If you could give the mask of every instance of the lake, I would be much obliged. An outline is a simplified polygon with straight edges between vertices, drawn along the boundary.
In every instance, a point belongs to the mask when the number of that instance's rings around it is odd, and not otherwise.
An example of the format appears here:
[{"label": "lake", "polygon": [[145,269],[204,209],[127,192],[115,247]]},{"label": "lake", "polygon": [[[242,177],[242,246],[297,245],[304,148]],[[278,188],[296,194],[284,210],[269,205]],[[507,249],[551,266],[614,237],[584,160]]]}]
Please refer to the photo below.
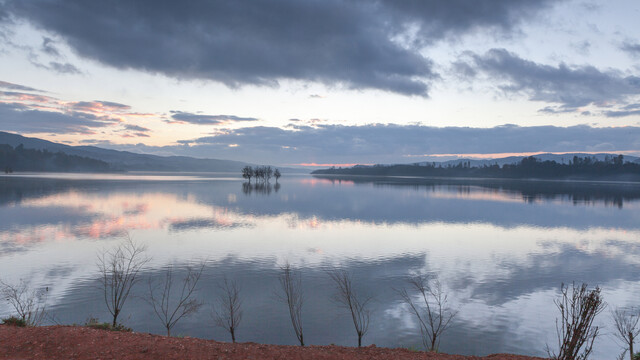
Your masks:
[{"label": "lake", "polygon": [[[334,287],[326,271],[336,268],[347,270],[353,277],[358,293],[373,297],[370,328],[363,340],[364,345],[421,348],[418,325],[395,290],[406,286],[406,276],[417,273],[435,275],[442,282],[452,307],[458,311],[451,328],[441,337],[440,352],[480,355],[504,352],[546,356],[545,347],[556,345],[555,320],[559,313],[552,301],[558,297],[560,284],[574,282],[600,286],[609,308],[595,321],[605,327],[594,348],[594,358],[609,359],[622,351],[612,336],[613,324],[608,310],[618,306],[640,306],[640,183],[625,183],[392,178],[329,178],[286,174],[277,185],[259,186],[245,184],[237,174],[138,174],[105,175],[43,174],[0,176],[0,278],[9,283],[27,279],[32,287],[49,287],[47,309],[57,323],[83,323],[90,317],[110,321],[98,281],[97,253],[118,245],[126,235],[146,247],[151,260],[119,320],[136,331],[163,334],[165,330],[148,303],[148,279],[161,279],[167,266],[173,266],[178,277],[188,267],[205,263],[197,297],[206,303],[197,315],[179,321],[172,334],[230,341],[228,334],[214,326],[210,309],[218,294],[217,285],[225,277],[241,284],[244,314],[237,340],[279,344],[297,344],[285,305],[277,297],[279,269],[286,261],[300,271],[304,293],[303,324],[306,344],[334,344],[354,346],[357,340],[349,315],[333,301]],[[0,315],[7,316],[12,310],[2,301]]]}]

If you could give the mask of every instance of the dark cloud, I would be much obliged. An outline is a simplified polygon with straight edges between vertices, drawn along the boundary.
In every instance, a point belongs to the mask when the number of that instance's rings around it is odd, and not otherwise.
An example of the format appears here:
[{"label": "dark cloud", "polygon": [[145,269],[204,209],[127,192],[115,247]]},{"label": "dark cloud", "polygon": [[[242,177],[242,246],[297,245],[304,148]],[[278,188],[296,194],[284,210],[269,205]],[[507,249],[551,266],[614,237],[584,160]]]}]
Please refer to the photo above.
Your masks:
[{"label": "dark cloud", "polygon": [[69,63],[62,63],[51,61],[53,62],[49,62],[49,66],[48,67],[49,69],[62,74],[82,74],[82,73],[78,68],[73,65]]},{"label": "dark cloud", "polygon": [[[180,142],[183,146],[162,148],[182,155],[203,156],[213,153],[222,158],[255,162],[300,163],[409,163],[425,160],[424,154],[468,154],[481,153],[552,152],[604,151],[640,150],[640,127],[608,128],[596,128],[584,125],[568,127],[545,126],[523,127],[508,125],[489,128],[446,127],[440,128],[416,125],[389,125],[375,124],[359,126],[324,125],[318,124],[314,126],[296,126],[290,129],[271,127],[255,127],[227,130],[220,134]],[[154,151],[150,148],[145,151]]]},{"label": "dark cloud", "polygon": [[[590,105],[607,106],[614,104],[626,104],[630,97],[640,95],[640,77],[634,76],[626,76],[619,72],[613,71],[602,71],[592,66],[570,66],[562,63],[557,66],[544,65],[520,58],[519,56],[504,49],[492,49],[483,55],[467,53],[470,59],[467,65],[495,80],[502,81],[500,89],[507,93],[526,93],[530,100],[547,102],[560,104],[560,108],[554,110],[559,113],[565,110],[575,110],[579,107]],[[466,71],[470,76],[475,74]]]},{"label": "dark cloud", "polygon": [[634,42],[624,42],[620,47],[623,51],[627,52],[630,55],[635,57],[636,56],[640,56],[640,43]]},{"label": "dark cloud", "polygon": [[40,62],[39,57],[35,54],[31,53],[29,57],[30,63],[36,67],[61,74],[83,74],[78,68],[73,65],[69,63],[63,63],[55,61],[51,61],[47,64]]},{"label": "dark cloud", "polygon": [[605,111],[603,114],[608,117],[617,118],[621,117],[634,116],[640,115],[640,110],[617,110],[615,111]]},{"label": "dark cloud", "polygon": [[142,133],[151,131],[152,130],[141,126],[129,124],[127,124],[124,126],[126,130],[136,131],[138,132],[142,132]]},{"label": "dark cloud", "polygon": [[151,137],[148,133],[152,131],[151,129],[147,128],[137,125],[129,124],[125,124],[122,130],[118,130],[122,133],[120,137],[126,138],[147,137]]},{"label": "dark cloud", "polygon": [[418,43],[427,44],[439,39],[459,36],[459,35],[486,29],[492,32],[501,32],[503,36],[507,34],[515,28],[524,20],[534,17],[557,2],[545,0],[541,1],[515,0],[511,1],[478,1],[456,0],[441,1],[435,0],[406,0],[402,1],[390,0],[379,1],[394,15],[399,17],[395,22],[401,26],[419,26],[419,31],[421,35],[417,40]]},{"label": "dark cloud", "polygon": [[56,57],[60,57],[60,53],[55,45],[55,41],[48,37],[43,37],[42,50],[44,52],[49,55]]},{"label": "dark cloud", "polygon": [[43,133],[66,134],[92,134],[98,128],[102,128],[112,125],[118,121],[102,116],[98,116],[84,112],[72,111],[64,113],[53,111],[47,111],[34,109],[26,105],[15,103],[0,103],[0,119],[2,119],[2,130],[13,131],[20,133]]},{"label": "dark cloud", "polygon": [[179,111],[171,111],[171,118],[174,120],[168,120],[168,122],[173,123],[178,122],[183,123],[187,123],[199,125],[214,125],[227,124],[237,122],[257,121],[257,118],[247,117],[240,117],[232,115],[216,115],[196,114],[187,112]]},{"label": "dark cloud", "polygon": [[[408,95],[427,96],[431,80],[438,78],[431,61],[420,52],[424,44],[481,30],[510,30],[525,19],[530,19],[556,2],[552,1],[501,0],[465,1],[401,1],[293,0],[215,1],[182,3],[171,1],[54,1],[50,0],[18,1],[8,0],[7,7],[15,17],[26,19],[35,25],[56,34],[80,55],[117,68],[156,72],[179,78],[212,79],[232,87],[248,84],[276,86],[281,79],[312,81],[353,89],[378,89]],[[420,28],[418,37],[405,41],[397,41],[416,27]]]},{"label": "dark cloud", "polygon": [[33,88],[17,84],[7,82],[3,81],[0,81],[0,88],[1,88],[12,90],[23,91],[42,92],[46,92],[44,91]]},{"label": "dark cloud", "polygon": [[559,107],[555,106],[547,106],[543,108],[538,110],[538,112],[550,114],[558,114],[574,112],[576,110],[572,108]]}]

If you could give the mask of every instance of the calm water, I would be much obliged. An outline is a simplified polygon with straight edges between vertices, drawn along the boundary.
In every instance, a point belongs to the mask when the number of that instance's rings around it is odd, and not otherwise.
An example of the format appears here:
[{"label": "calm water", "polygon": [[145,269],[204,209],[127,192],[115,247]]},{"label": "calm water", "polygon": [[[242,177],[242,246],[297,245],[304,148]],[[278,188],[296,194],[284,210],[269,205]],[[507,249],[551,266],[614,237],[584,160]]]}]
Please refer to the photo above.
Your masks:
[{"label": "calm water", "polygon": [[[183,269],[190,264],[207,263],[197,297],[210,304],[214,301],[217,283],[225,276],[241,283],[245,314],[237,335],[240,341],[296,344],[285,306],[275,296],[279,268],[286,260],[301,270],[306,300],[303,312],[305,339],[309,344],[356,344],[355,332],[345,313],[330,299],[334,289],[325,271],[333,266],[351,271],[361,293],[374,296],[371,327],[363,343],[394,347],[420,347],[419,328],[394,291],[408,274],[436,273],[447,289],[453,307],[460,310],[452,328],[443,335],[440,351],[482,355],[501,351],[545,356],[545,344],[555,345],[555,299],[560,284],[574,281],[600,285],[610,307],[640,305],[640,185],[607,183],[442,181],[407,179],[379,179],[337,180],[291,175],[280,180],[280,185],[263,188],[248,187],[234,174],[139,175],[89,176],[0,176],[0,278],[12,282],[27,278],[33,286],[49,286],[48,310],[60,323],[83,323],[89,316],[109,320],[97,283],[96,252],[116,245],[125,233],[146,246],[152,259],[144,278],[159,277],[168,265]],[[149,286],[143,281],[123,309],[122,322],[138,331],[164,333],[163,327],[143,299]],[[228,341],[228,335],[213,325],[210,305],[205,305],[198,315],[179,322],[172,333]],[[595,358],[609,359],[620,350],[611,335],[613,327],[607,310],[597,321],[606,327],[595,347]],[[8,315],[11,309],[0,302],[0,315]]]}]

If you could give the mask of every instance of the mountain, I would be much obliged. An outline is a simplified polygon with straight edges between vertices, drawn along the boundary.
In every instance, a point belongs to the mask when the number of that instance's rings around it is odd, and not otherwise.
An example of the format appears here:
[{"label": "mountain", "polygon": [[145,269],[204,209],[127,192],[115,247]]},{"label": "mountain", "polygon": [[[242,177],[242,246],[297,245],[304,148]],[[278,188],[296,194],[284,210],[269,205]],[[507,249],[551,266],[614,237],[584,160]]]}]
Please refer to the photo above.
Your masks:
[{"label": "mountain", "polygon": [[[160,156],[105,149],[93,146],[71,146],[52,142],[36,138],[30,138],[15,134],[0,131],[0,144],[5,144],[15,147],[21,144],[27,149],[46,150],[53,153],[60,152],[70,155],[99,160],[108,163],[112,169],[127,171],[169,171],[218,172],[239,172],[247,163],[237,161],[214,159],[200,159],[182,156]],[[296,172],[297,169],[279,169],[283,172]]]}]

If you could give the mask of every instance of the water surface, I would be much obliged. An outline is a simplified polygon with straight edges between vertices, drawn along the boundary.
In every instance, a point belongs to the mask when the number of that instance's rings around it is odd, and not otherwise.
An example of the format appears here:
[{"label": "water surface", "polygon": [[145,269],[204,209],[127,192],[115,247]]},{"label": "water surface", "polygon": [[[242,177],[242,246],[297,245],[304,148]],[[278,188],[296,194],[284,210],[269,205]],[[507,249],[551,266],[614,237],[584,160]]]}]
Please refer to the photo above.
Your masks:
[{"label": "water surface", "polygon": [[[248,185],[233,174],[164,174],[66,175],[36,174],[28,176],[0,176],[0,278],[9,282],[28,279],[33,287],[49,286],[48,310],[60,323],[83,323],[89,316],[109,320],[97,281],[96,253],[119,243],[125,235],[146,246],[152,259],[132,299],[125,305],[121,321],[135,330],[162,333],[164,329],[147,303],[148,279],[158,279],[166,268],[173,265],[181,275],[186,267],[206,263],[197,297],[207,303],[197,315],[179,322],[172,333],[228,341],[228,335],[212,324],[210,304],[215,303],[216,286],[225,276],[241,284],[245,313],[237,335],[240,341],[286,344],[296,344],[285,307],[276,297],[279,269],[286,260],[301,271],[306,302],[302,313],[306,343],[355,345],[357,339],[350,320],[332,300],[333,287],[326,270],[339,267],[352,273],[360,293],[373,297],[371,325],[363,343],[394,347],[420,347],[419,328],[395,291],[409,274],[426,273],[438,276],[446,288],[452,307],[459,311],[451,329],[442,336],[440,351],[480,355],[501,352],[546,355],[545,345],[555,345],[555,319],[558,312],[553,303],[561,283],[582,282],[600,286],[610,307],[640,305],[640,185],[631,183],[570,182],[384,178],[349,178],[339,179],[291,175],[267,186]],[[597,321],[607,327],[594,347],[596,358],[609,358],[620,349],[611,336],[613,327],[607,311]],[[10,314],[8,304],[0,303],[0,315]]]}]

